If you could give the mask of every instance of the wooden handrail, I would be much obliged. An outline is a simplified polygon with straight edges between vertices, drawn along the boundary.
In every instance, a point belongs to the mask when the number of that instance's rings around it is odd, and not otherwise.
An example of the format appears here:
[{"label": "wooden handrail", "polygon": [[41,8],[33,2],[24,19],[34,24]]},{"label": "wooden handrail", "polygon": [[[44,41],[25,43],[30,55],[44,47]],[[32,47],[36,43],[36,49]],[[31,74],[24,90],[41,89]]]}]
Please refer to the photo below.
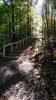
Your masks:
[{"label": "wooden handrail", "polygon": [[[3,57],[5,57],[6,47],[9,47],[10,45],[11,49],[10,49],[12,53],[13,49],[13,45],[17,44],[16,45],[16,50],[18,48],[18,44],[19,42],[21,47],[21,42],[23,42],[23,46],[25,42],[23,41],[29,41],[27,40],[34,37],[30,36],[28,37],[27,37],[19,41],[12,43],[7,44],[3,46]],[[44,37],[42,38],[37,38],[36,36],[36,39],[44,39]],[[51,40],[52,40],[52,39],[51,38]]]},{"label": "wooden handrail", "polygon": [[9,43],[9,44],[3,46],[3,57],[5,57],[5,55],[6,47],[10,46],[11,48],[11,53],[13,49],[13,45],[17,44],[16,45],[16,48],[18,48],[18,43],[19,43],[23,42],[23,46],[24,44],[25,39],[27,41],[28,38],[32,38],[32,36],[28,37],[27,37],[19,41],[13,43]]},{"label": "wooden handrail", "polygon": [[[13,43],[9,43],[9,44],[3,45],[7,47],[7,46],[13,45],[13,44],[17,44],[18,42],[21,42],[24,41],[26,39],[31,37],[27,37],[19,41]],[[31,36],[32,37],[32,36]]]}]

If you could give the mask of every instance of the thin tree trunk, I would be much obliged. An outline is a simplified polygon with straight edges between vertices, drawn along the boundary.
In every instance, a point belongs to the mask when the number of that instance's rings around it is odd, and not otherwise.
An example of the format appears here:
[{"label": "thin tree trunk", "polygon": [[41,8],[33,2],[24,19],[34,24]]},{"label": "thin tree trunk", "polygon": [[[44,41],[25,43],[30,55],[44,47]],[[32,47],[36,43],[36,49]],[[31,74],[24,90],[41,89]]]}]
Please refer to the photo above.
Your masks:
[{"label": "thin tree trunk", "polygon": [[19,5],[19,15],[20,27],[20,35],[21,33],[21,16],[20,7],[20,3]]},{"label": "thin tree trunk", "polygon": [[15,41],[15,30],[14,19],[14,4],[13,0],[12,0],[11,4],[12,8],[12,30],[13,42]]},{"label": "thin tree trunk", "polygon": [[29,23],[30,23],[29,20],[29,0],[28,0],[27,7],[27,35],[28,37],[30,33],[29,26],[30,26]]}]

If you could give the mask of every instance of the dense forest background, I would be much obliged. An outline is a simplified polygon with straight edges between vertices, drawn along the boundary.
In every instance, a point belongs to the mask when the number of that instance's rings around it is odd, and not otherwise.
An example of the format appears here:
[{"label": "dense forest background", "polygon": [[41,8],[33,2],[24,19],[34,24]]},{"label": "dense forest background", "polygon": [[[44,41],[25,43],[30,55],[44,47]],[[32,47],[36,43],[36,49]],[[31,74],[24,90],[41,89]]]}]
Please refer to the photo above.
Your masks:
[{"label": "dense forest background", "polygon": [[[35,12],[36,12],[33,4],[33,0],[28,0],[30,1],[26,0],[18,0],[20,1],[14,0],[1,0],[0,3],[0,43],[4,43],[13,42],[14,40],[16,41],[23,38],[28,36],[32,34],[33,34],[33,30],[35,29],[37,25],[36,26],[34,22]],[[46,37],[47,35],[47,38],[54,38],[54,36],[56,40],[56,34],[55,36],[56,29],[56,25],[55,27],[56,23],[56,1],[54,0],[46,0],[43,5],[42,20],[43,20],[42,27],[45,34]],[[13,38],[15,34],[15,39],[13,39]],[[36,4],[38,1],[35,1]]]},{"label": "dense forest background", "polygon": [[16,41],[25,37],[29,36],[31,33],[31,13],[30,15],[31,11],[30,6],[31,5],[30,1],[24,0],[1,0],[0,3],[0,40],[1,42],[0,43],[4,41],[4,43],[13,42],[14,41],[13,38],[15,34],[15,41]]}]

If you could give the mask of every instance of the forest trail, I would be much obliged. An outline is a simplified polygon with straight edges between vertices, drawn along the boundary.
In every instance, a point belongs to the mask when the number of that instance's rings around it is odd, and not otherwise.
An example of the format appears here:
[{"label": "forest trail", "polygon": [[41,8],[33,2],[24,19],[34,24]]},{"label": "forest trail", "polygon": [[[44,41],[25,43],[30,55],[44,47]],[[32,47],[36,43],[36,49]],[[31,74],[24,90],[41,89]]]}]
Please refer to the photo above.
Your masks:
[{"label": "forest trail", "polygon": [[[0,66],[0,100],[49,100],[49,97],[47,91],[45,89],[45,85],[44,80],[41,75],[41,66],[40,64],[36,64],[34,56],[32,59],[33,52],[34,54],[34,48],[33,50],[32,46],[30,46],[24,50],[16,60],[12,60],[8,61],[5,60],[4,64],[0,62],[1,63]],[[3,60],[2,61],[3,63]]]}]

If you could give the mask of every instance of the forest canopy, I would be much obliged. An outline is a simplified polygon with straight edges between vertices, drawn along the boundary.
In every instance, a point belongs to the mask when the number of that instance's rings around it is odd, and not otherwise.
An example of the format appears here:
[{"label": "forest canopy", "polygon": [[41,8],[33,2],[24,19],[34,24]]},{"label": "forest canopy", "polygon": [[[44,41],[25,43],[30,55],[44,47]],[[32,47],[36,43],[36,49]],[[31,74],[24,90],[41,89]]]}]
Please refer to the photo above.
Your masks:
[{"label": "forest canopy", "polygon": [[[38,4],[38,0],[33,1],[35,0],[0,0],[0,41],[4,42],[5,43],[12,42],[14,41],[13,39],[13,35],[15,35],[15,40],[16,41],[25,37],[29,36],[34,33],[35,34],[34,32],[37,32],[36,31],[36,27],[37,28],[39,23],[37,22],[38,18],[37,18],[35,22],[36,12],[36,10],[34,5],[37,5]],[[56,29],[55,26],[56,28],[55,24],[56,26],[56,1],[54,0],[45,0],[44,4],[43,5],[42,15],[43,19],[42,17],[43,22],[41,27],[42,27],[45,34],[46,36],[48,33],[46,35],[47,30],[50,34],[54,29],[54,35],[51,35],[55,37],[55,33]],[[33,32],[34,29],[35,31]],[[38,9],[37,10],[38,12]]]},{"label": "forest canopy", "polygon": [[[29,13],[31,13],[30,9],[30,5],[29,1],[25,0],[18,0],[20,1],[16,0],[1,0],[0,3],[0,39],[3,38],[1,39],[6,38],[7,40],[9,36],[9,41],[11,41],[11,39],[13,36],[12,37],[13,33],[17,33],[15,34],[17,38],[18,36],[18,40],[20,36],[22,40],[22,38],[23,38],[30,35],[31,33],[31,14]],[[22,36],[23,34],[23,37]]]}]

